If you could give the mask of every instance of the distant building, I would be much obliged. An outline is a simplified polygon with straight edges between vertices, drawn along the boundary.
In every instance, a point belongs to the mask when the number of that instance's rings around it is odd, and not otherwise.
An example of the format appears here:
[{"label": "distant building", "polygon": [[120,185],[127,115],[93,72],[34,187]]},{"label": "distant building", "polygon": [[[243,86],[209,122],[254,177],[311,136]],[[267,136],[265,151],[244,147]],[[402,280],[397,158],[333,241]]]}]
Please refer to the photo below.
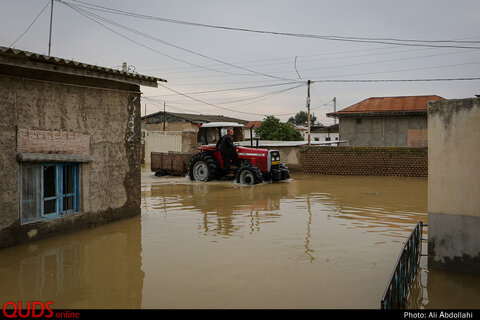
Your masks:
[{"label": "distant building", "polygon": [[245,140],[251,140],[252,136],[254,139],[256,134],[255,131],[257,129],[261,127],[262,121],[249,121],[244,127],[244,134]]},{"label": "distant building", "polygon": [[327,126],[315,126],[311,127],[311,132],[310,134],[312,143],[313,142],[320,142],[327,141],[325,142],[335,141],[339,141],[339,126],[340,125],[336,124],[335,125]]},{"label": "distant building", "polygon": [[[235,118],[227,117],[220,115],[212,115],[190,114],[166,112],[161,111],[142,117],[142,128],[148,131],[163,131],[165,125],[165,131],[174,131],[179,132],[187,130],[194,130],[197,134],[197,142],[203,142],[205,135],[205,129],[201,128],[201,124],[213,122],[235,122],[246,125],[248,121]],[[234,140],[240,141],[244,139],[243,130],[238,130],[234,129]],[[214,136],[216,130],[211,130],[211,135],[208,131],[209,142],[218,141],[218,135]]]},{"label": "distant building", "polygon": [[72,231],[140,214],[140,85],[154,87],[162,79],[95,66],[68,60],[7,48],[0,46],[0,178],[0,247],[10,246],[29,240]]},{"label": "distant building", "polygon": [[[338,127],[338,123],[337,125],[328,126],[318,125],[312,125],[310,128],[310,138],[311,142],[322,142],[339,141]],[[291,124],[301,135],[304,141],[308,141],[308,126],[299,125],[292,123]]]},{"label": "distant building", "polygon": [[292,122],[288,122],[293,126],[293,128],[301,134],[303,140],[306,141],[308,140],[308,126],[298,125]]},{"label": "distant building", "polygon": [[[151,152],[172,152],[193,153],[199,151],[195,148],[203,144],[207,144],[216,143],[219,138],[218,130],[211,128],[202,128],[201,124],[213,122],[234,122],[246,125],[248,121],[219,115],[205,115],[165,112],[161,111],[142,117],[142,152],[141,150],[142,163],[148,164],[151,163]],[[234,141],[244,141],[244,132],[243,128],[234,128]]]},{"label": "distant building", "polygon": [[389,146],[412,147],[425,147],[428,145],[427,134],[427,105],[428,101],[444,100],[444,98],[434,95],[427,95],[423,96],[378,97],[372,97],[337,112],[326,114],[330,117],[335,117],[339,119],[339,140],[348,140],[350,146]]}]

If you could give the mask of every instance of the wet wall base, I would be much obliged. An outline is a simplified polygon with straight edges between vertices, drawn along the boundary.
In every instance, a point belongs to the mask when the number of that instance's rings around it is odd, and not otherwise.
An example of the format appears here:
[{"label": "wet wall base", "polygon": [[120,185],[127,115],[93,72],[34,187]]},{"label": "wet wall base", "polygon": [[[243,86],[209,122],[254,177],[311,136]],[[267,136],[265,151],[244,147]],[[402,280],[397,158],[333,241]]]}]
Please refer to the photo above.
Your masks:
[{"label": "wet wall base", "polygon": [[0,230],[0,248],[8,247],[24,243],[29,241],[38,240],[57,235],[69,233],[84,229],[98,226],[115,221],[140,215],[141,211],[140,206],[125,205],[120,208],[106,210],[102,212],[73,214],[70,216],[55,220],[32,223],[21,225],[19,220],[7,228]]},{"label": "wet wall base", "polygon": [[429,213],[428,226],[429,224],[428,257],[428,262],[429,268],[436,268],[467,272],[480,273],[480,218],[471,216],[453,215],[449,214]]}]

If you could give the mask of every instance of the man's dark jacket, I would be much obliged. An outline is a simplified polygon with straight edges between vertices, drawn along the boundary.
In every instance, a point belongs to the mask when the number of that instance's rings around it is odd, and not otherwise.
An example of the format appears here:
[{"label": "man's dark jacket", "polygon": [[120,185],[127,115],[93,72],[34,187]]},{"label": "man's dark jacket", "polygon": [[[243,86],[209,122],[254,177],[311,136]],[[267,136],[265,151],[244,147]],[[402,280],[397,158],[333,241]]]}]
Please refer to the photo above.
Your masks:
[{"label": "man's dark jacket", "polygon": [[236,149],[233,143],[232,137],[227,134],[222,137],[219,140],[216,145],[216,146],[220,151],[223,157],[227,157],[231,158],[236,156]]}]

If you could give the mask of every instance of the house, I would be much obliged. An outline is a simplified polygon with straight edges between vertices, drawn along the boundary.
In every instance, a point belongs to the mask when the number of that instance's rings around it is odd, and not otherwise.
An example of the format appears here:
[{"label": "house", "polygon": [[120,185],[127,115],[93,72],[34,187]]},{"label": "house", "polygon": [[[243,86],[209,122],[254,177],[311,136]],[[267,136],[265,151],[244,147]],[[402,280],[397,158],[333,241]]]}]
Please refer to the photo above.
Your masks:
[{"label": "house", "polygon": [[326,114],[330,117],[335,117],[339,119],[339,140],[348,140],[350,146],[389,146],[412,147],[426,147],[428,143],[427,140],[427,105],[428,101],[445,100],[441,97],[436,95],[426,95],[422,96],[377,97],[372,97],[364,100],[340,111]]},{"label": "house", "polygon": [[255,130],[261,127],[262,121],[249,121],[244,127],[244,134],[245,140],[250,140],[256,136]]},{"label": "house", "polygon": [[311,136],[311,141],[316,141],[314,142],[321,141],[327,141],[325,142],[334,141],[339,141],[339,124],[333,124],[335,125],[327,126],[313,126],[312,125],[310,134]]},{"label": "house", "polygon": [[[198,136],[198,142],[201,142],[204,137],[204,131],[201,127],[201,124],[213,122],[237,122],[245,125],[249,121],[218,115],[212,115],[192,114],[165,112],[161,111],[142,117],[142,128],[148,131],[175,131],[194,130]],[[235,136],[242,140],[243,140],[243,131],[234,130],[235,132]]]},{"label": "house", "polygon": [[140,214],[141,185],[140,180],[140,86],[156,87],[158,81],[166,81],[158,78],[120,71],[10,48],[0,47],[0,167],[0,248],[31,240],[97,225]]},{"label": "house", "polygon": [[[320,142],[339,141],[338,124],[330,126],[316,125],[312,125],[310,128],[310,138],[311,142]],[[295,130],[299,131],[304,141],[308,141],[308,127],[291,123]]]},{"label": "house", "polygon": [[296,124],[292,122],[288,122],[294,129],[300,133],[304,141],[307,141],[308,139],[308,127],[306,126]]},{"label": "house", "polygon": [[[141,117],[144,142],[144,148],[142,155],[145,164],[150,163],[150,156],[151,152],[168,152],[173,151],[177,152],[190,153],[195,152],[198,145],[209,143],[215,143],[219,138],[218,131],[213,128],[202,128],[201,124],[213,122],[233,122],[245,124],[249,121],[218,115],[206,115],[165,112],[161,111]],[[244,141],[244,131],[234,127],[234,141]]]}]

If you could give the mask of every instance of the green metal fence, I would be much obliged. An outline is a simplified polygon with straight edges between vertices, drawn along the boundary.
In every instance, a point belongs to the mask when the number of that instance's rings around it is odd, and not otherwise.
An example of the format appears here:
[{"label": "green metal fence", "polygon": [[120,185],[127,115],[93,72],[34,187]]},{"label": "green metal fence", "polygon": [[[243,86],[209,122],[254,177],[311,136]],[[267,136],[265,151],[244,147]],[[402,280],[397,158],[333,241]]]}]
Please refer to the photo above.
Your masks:
[{"label": "green metal fence", "polygon": [[404,309],[406,305],[409,292],[418,269],[422,252],[422,239],[423,227],[428,226],[420,221],[416,226],[405,243],[397,260],[395,267],[381,301],[381,309]]}]

